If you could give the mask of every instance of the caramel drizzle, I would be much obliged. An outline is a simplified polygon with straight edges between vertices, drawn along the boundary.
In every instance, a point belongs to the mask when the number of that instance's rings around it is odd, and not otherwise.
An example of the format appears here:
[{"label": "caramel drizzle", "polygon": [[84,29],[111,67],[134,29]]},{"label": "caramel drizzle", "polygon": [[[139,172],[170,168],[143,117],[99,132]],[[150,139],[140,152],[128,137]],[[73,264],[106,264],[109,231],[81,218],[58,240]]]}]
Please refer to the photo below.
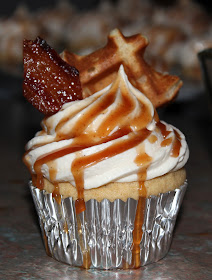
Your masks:
[{"label": "caramel drizzle", "polygon": [[144,222],[145,204],[147,192],[146,193],[146,188],[144,184],[144,182],[140,182],[139,193],[139,197],[137,205],[135,219],[134,223],[133,236],[133,241],[131,249],[132,253],[132,258],[131,267],[133,268],[137,268],[141,266],[140,251],[140,245],[142,238],[143,234],[143,230],[142,227]]},{"label": "caramel drizzle", "polygon": [[166,129],[166,125],[159,121],[156,125],[160,130],[162,134],[164,139],[161,143],[161,147],[164,147],[170,145],[172,142],[173,144],[171,154],[172,157],[178,157],[179,155],[182,144],[181,143],[181,139],[180,135],[175,128],[174,130],[173,128],[174,135],[174,139],[171,137],[168,138],[169,134],[170,136],[171,131],[169,131]]},{"label": "caramel drizzle", "polygon": [[71,168],[72,173],[74,177],[75,181],[78,191],[78,198],[81,202],[84,196],[84,177],[83,179],[84,170],[89,167],[95,164],[108,158],[114,157],[114,156],[119,154],[136,146],[140,143],[144,141],[150,134],[151,133],[148,129],[144,129],[136,133],[131,133],[128,135],[128,139],[123,139],[116,142],[112,145],[108,147],[103,150],[91,155],[86,156],[78,157],[73,161]]},{"label": "caramel drizzle", "polygon": [[[136,146],[146,138],[149,136],[150,132],[145,128],[151,120],[151,116],[150,109],[145,102],[140,104],[139,112],[135,117],[134,112],[136,104],[137,106],[136,100],[129,95],[127,87],[124,80],[119,76],[107,93],[102,95],[89,106],[88,110],[85,110],[68,133],[62,134],[62,129],[65,124],[64,119],[56,126],[56,141],[63,139],[67,139],[74,138],[71,144],[64,147],[53,152],[48,153],[38,158],[34,165],[34,169],[37,175],[37,183],[36,185],[42,189],[43,187],[41,168],[43,164],[47,164],[49,167],[49,175],[52,182],[56,183],[56,168],[52,167],[54,160],[67,154],[79,152],[71,167],[70,167],[73,175],[78,193],[78,198],[75,205],[77,213],[81,212],[85,209],[84,198],[84,169],[105,159],[116,155]],[[128,134],[128,139],[116,141],[110,147],[92,155],[84,157],[80,153],[80,151],[98,144],[106,143],[119,138]],[[97,129],[86,134],[86,129],[101,113],[103,117],[103,120]],[[54,197],[57,197],[57,186],[56,188]],[[136,131],[132,132],[131,127],[133,127]],[[131,113],[133,113],[132,117],[129,117]],[[68,120],[68,115],[64,118]],[[114,101],[116,105],[113,107]],[[110,111],[106,110],[110,107]],[[116,131],[112,134],[111,134],[114,130]]]},{"label": "caramel drizzle", "polygon": [[[78,229],[79,243],[82,253],[83,257],[83,261],[82,266],[83,267],[86,269],[89,269],[91,264],[91,259],[89,247],[86,241],[84,240],[82,228],[81,223],[80,216],[78,215],[76,215],[77,225]],[[85,241],[86,243],[84,243]]]},{"label": "caramel drizzle", "polygon": [[181,138],[179,133],[174,129],[175,138],[174,141],[172,150],[171,155],[173,157],[178,157],[180,153],[181,146],[182,146],[181,142]]},{"label": "caramel drizzle", "polygon": [[[132,261],[130,267],[133,268],[137,268],[141,266],[140,251],[140,244],[142,239],[143,233],[142,227],[144,222],[145,204],[146,199],[147,195],[147,191],[144,182],[146,178],[147,169],[151,162],[151,158],[144,151],[140,151],[135,159],[135,163],[139,166],[141,166],[140,172],[138,172],[139,188],[139,197],[136,210],[133,233],[133,241],[131,249],[132,253]],[[164,147],[170,145],[173,141],[173,145],[171,153],[171,157],[178,157],[180,152],[181,144],[181,138],[178,132],[174,128],[174,141],[171,137],[167,138],[171,132],[166,129],[166,125],[165,125],[159,121],[156,124],[162,134],[164,139],[161,143],[161,146]],[[148,138],[151,143],[158,140],[152,135]],[[124,262],[125,268],[130,266]]]},{"label": "caramel drizzle", "polygon": [[[141,105],[141,110],[137,117],[127,119],[130,114],[135,108],[135,101],[127,94],[127,88],[118,78],[108,95],[104,95],[91,105],[85,114],[81,116],[69,132],[65,134],[60,133],[65,123],[64,119],[56,128],[56,141],[63,139],[67,139],[74,138],[71,144],[52,152],[46,154],[38,158],[34,165],[34,169],[37,175],[37,179],[33,175],[33,180],[40,189],[43,189],[44,185],[41,169],[43,164],[52,165],[54,160],[71,153],[78,153],[70,168],[74,177],[75,182],[78,193],[78,198],[75,203],[76,213],[79,214],[85,210],[84,193],[84,173],[85,169],[96,164],[101,161],[115,156],[137,146],[150,136],[151,132],[145,128],[151,120],[151,115],[150,110],[145,103]],[[146,171],[152,160],[145,152],[143,145],[142,148],[137,148],[137,155],[135,162],[140,168],[138,173],[139,189],[139,196],[134,224],[132,250],[132,262],[131,267],[136,268],[140,266],[140,244],[143,234],[142,227],[144,220],[145,200],[147,193],[144,182],[146,179]],[[156,111],[154,117],[157,127],[160,131],[164,139],[161,144],[162,147],[173,144],[171,156],[176,157],[179,155],[181,144],[180,134],[174,129],[174,139],[168,137],[170,133],[164,124],[160,122]],[[108,107],[115,102],[117,87],[117,82],[120,87],[120,94],[118,104],[103,120],[103,121],[96,131],[88,135],[85,131],[88,126],[92,123],[99,114],[103,114]],[[105,143],[117,139],[113,144],[103,150],[91,155],[85,156],[81,155],[80,151],[98,144]],[[49,169],[50,180],[54,183],[53,197],[60,204],[60,198],[59,187],[56,178],[56,167]],[[151,135],[150,142],[153,143],[157,140],[157,136]],[[90,261],[86,254],[87,263],[83,265],[88,268]],[[118,126],[120,128],[112,134],[110,133]],[[129,136],[125,139],[118,139],[125,135]],[[136,131],[132,132],[131,127],[135,127]],[[65,120],[68,120],[68,115]]]},{"label": "caramel drizzle", "polygon": [[140,245],[142,238],[143,234],[143,230],[142,227],[144,222],[145,204],[146,199],[147,195],[147,189],[146,189],[144,181],[146,180],[147,170],[152,160],[152,158],[145,153],[145,149],[143,145],[137,150],[137,156],[135,160],[135,162],[140,168],[138,175],[139,186],[138,191],[139,193],[139,197],[136,210],[133,233],[133,240],[131,248],[132,254],[132,261],[130,267],[132,268],[136,268],[140,267],[141,263],[140,256]]},{"label": "caramel drizzle", "polygon": [[[100,114],[104,114],[109,107],[116,102],[115,108],[111,108],[110,113],[104,116],[102,122],[95,132],[93,137],[100,139],[103,137],[107,137],[117,126],[121,129],[128,127],[133,127],[137,129],[135,130],[140,130],[146,127],[146,126],[152,119],[151,115],[149,111],[149,107],[145,103],[141,104],[141,108],[139,113],[137,116],[129,117],[132,112],[134,112],[136,104],[135,100],[128,94],[128,90],[123,80],[118,78],[113,85],[108,93],[104,95],[104,94],[93,103],[89,106],[88,110],[84,112],[82,117],[78,119],[73,127],[71,127],[71,131],[67,131],[65,135],[62,134],[63,127],[65,123],[63,119],[57,126],[55,131],[57,135],[58,139],[66,139],[76,137],[83,134],[85,130]],[[121,94],[116,94],[118,86],[119,87]],[[69,116],[64,119],[69,119]],[[91,137],[92,132],[89,132]],[[70,119],[72,116],[70,114]]]}]

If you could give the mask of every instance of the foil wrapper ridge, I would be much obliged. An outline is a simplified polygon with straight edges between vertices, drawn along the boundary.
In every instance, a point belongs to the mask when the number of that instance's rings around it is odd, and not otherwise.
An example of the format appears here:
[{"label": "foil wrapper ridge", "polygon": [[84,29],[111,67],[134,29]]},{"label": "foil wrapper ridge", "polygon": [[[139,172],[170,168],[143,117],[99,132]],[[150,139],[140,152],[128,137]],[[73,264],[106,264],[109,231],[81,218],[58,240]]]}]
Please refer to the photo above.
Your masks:
[{"label": "foil wrapper ridge", "polygon": [[[137,205],[138,201],[130,198],[125,202],[119,199],[112,202],[106,199],[99,202],[93,199],[86,202],[86,210],[76,216],[75,207],[75,202],[71,197],[62,199],[60,204],[49,194],[34,187],[30,181],[30,188],[36,209],[39,217],[39,221],[47,254],[57,260],[68,264],[72,266],[77,266],[87,268],[112,269],[123,268],[130,268],[132,265],[132,251],[134,223]],[[187,185],[187,180],[181,187],[172,191],[166,193],[162,193],[157,196],[151,196],[145,199],[145,209],[143,223],[142,227],[143,233],[140,245],[140,265],[143,266],[156,261],[164,257],[167,253],[171,243],[173,231],[176,219]]]}]

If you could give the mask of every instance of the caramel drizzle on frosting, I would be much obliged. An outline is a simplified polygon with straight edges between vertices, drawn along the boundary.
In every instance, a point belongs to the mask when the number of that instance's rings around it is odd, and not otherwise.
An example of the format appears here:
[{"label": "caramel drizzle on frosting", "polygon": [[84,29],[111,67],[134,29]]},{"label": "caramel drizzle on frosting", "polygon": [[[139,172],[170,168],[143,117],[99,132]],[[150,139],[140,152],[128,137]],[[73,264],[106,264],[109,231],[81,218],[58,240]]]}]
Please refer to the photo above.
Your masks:
[{"label": "caramel drizzle on frosting", "polygon": [[161,147],[169,146],[169,145],[173,143],[171,154],[172,157],[178,157],[180,152],[181,144],[181,139],[180,135],[175,128],[174,130],[173,128],[174,135],[174,139],[171,137],[167,137],[170,135],[171,131],[168,131],[166,127],[166,125],[159,121],[157,124],[156,124],[162,134],[164,139],[161,143]]},{"label": "caramel drizzle on frosting", "polygon": [[124,139],[120,140],[112,145],[103,150],[96,153],[88,156],[80,157],[80,156],[75,159],[72,164],[72,171],[78,191],[78,199],[82,200],[84,196],[83,194],[84,190],[84,180],[83,175],[85,168],[86,168],[99,162],[107,158],[109,158],[121,153],[136,146],[140,143],[144,141],[150,134],[150,130],[144,129],[136,133],[130,133],[128,139]]},{"label": "caramel drizzle on frosting", "polygon": [[[82,209],[76,212],[81,212],[84,207],[78,206],[80,200],[83,205],[84,176],[83,175],[86,168],[99,162],[105,159],[116,155],[134,147],[145,140],[151,133],[146,127],[152,121],[151,108],[148,101],[140,102],[138,107],[138,102],[136,97],[129,93],[129,89],[124,78],[119,74],[116,80],[111,86],[105,94],[103,94],[88,106],[88,110],[83,111],[83,112],[72,127],[70,132],[63,135],[62,133],[63,127],[66,123],[64,119],[68,120],[68,115],[55,127],[56,137],[55,141],[72,138],[73,140],[69,145],[49,153],[44,154],[37,159],[34,165],[34,169],[37,176],[37,184],[41,189],[43,184],[41,181],[42,175],[41,168],[44,164],[51,165],[51,169],[49,169],[50,180],[54,183],[57,183],[56,178],[56,173],[57,167],[52,169],[52,164],[55,159],[59,158],[71,153],[75,153],[76,157],[70,168],[74,177],[79,199],[76,204],[77,207]],[[81,155],[80,151],[98,144],[106,143],[113,140],[116,140],[110,146],[103,150],[92,155],[86,156]],[[102,120],[100,124],[96,129],[87,131],[89,127],[101,114]],[[127,135],[127,139],[122,139],[120,138]],[[135,110],[139,112],[135,114]]]},{"label": "caramel drizzle on frosting", "polygon": [[[136,109],[137,103],[137,98],[129,94],[129,89],[119,73],[116,80],[107,93],[102,95],[90,105],[88,110],[81,114],[71,130],[63,134],[62,132],[63,128],[70,116],[66,116],[57,126],[55,130],[56,134],[54,141],[73,138],[71,144],[49,153],[47,153],[37,159],[34,165],[34,170],[37,175],[36,184],[38,188],[43,189],[43,177],[41,167],[45,164],[52,164],[55,159],[59,158],[74,152],[76,156],[70,168],[73,175],[78,193],[78,198],[75,203],[76,213],[79,214],[85,210],[84,193],[84,173],[85,169],[96,164],[105,159],[113,157],[130,149],[136,147],[137,151],[137,156],[134,161],[139,167],[138,175],[139,187],[139,198],[137,206],[133,235],[132,254],[132,262],[131,267],[135,268],[140,266],[140,244],[143,234],[142,227],[144,218],[145,200],[147,193],[144,182],[146,179],[147,169],[150,164],[152,159],[145,152],[143,141],[148,138],[151,144],[157,141],[157,136],[151,135],[151,131],[146,128],[154,117],[157,128],[162,134],[164,139],[161,144],[162,147],[172,144],[172,148],[171,157],[177,157],[180,153],[181,143],[179,134],[175,129],[173,138],[169,136],[171,132],[166,129],[166,125],[160,122],[156,112],[152,117],[151,108],[147,102],[140,102],[140,107]],[[80,151],[98,144],[106,143],[112,141],[111,145],[106,148],[91,155],[84,156]],[[57,167],[53,167],[49,172],[50,180],[55,186],[53,196],[60,204],[58,183],[56,179]],[[103,117],[101,123],[94,131],[88,129],[93,122],[101,113]],[[135,110],[139,112],[131,118],[131,113]],[[110,106],[110,112],[107,110]],[[114,103],[116,106],[112,107]]]}]

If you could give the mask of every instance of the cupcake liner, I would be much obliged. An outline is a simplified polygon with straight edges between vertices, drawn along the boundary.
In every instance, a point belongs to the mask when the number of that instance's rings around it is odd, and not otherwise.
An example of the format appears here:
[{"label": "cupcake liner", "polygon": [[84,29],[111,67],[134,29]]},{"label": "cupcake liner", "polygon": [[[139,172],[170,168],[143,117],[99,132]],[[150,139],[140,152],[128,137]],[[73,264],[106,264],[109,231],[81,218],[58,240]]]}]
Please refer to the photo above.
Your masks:
[{"label": "cupcake liner", "polygon": [[[86,210],[76,216],[75,207],[75,202],[71,197],[63,199],[58,203],[50,194],[35,187],[30,183],[30,188],[38,215],[44,242],[47,254],[57,260],[68,264],[72,266],[77,266],[87,268],[112,269],[125,268],[134,268],[132,252],[134,222],[138,201],[130,198],[125,202],[119,199],[112,202],[106,199],[99,202],[93,199],[86,202]],[[142,229],[143,233],[140,245],[139,266],[143,266],[156,261],[164,257],[167,253],[171,244],[172,234],[178,212],[185,192],[187,187],[187,180],[180,188],[166,193],[162,193],[157,196],[151,196],[144,199],[145,206]]]}]

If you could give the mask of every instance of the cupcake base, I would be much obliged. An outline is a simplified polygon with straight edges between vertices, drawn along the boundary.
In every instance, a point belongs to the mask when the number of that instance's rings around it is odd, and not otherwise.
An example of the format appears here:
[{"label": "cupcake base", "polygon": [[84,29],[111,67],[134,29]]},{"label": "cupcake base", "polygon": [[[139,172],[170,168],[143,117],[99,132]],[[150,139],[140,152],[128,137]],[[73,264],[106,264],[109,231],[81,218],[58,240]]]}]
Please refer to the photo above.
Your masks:
[{"label": "cupcake base", "polygon": [[44,242],[47,254],[57,260],[68,264],[72,266],[77,266],[86,268],[111,269],[119,269],[136,268],[159,260],[167,254],[171,243],[173,231],[177,215],[187,187],[187,180],[183,185],[174,190],[154,196],[143,198],[143,203],[145,204],[141,229],[143,232],[140,244],[140,249],[136,256],[133,250],[133,234],[136,210],[139,201],[130,198],[125,202],[119,199],[112,202],[107,199],[100,201],[93,199],[86,202],[86,210],[76,216],[75,207],[75,202],[72,197],[62,198],[60,203],[52,197],[52,193],[48,193],[33,186],[31,181],[29,185],[38,215]]}]

